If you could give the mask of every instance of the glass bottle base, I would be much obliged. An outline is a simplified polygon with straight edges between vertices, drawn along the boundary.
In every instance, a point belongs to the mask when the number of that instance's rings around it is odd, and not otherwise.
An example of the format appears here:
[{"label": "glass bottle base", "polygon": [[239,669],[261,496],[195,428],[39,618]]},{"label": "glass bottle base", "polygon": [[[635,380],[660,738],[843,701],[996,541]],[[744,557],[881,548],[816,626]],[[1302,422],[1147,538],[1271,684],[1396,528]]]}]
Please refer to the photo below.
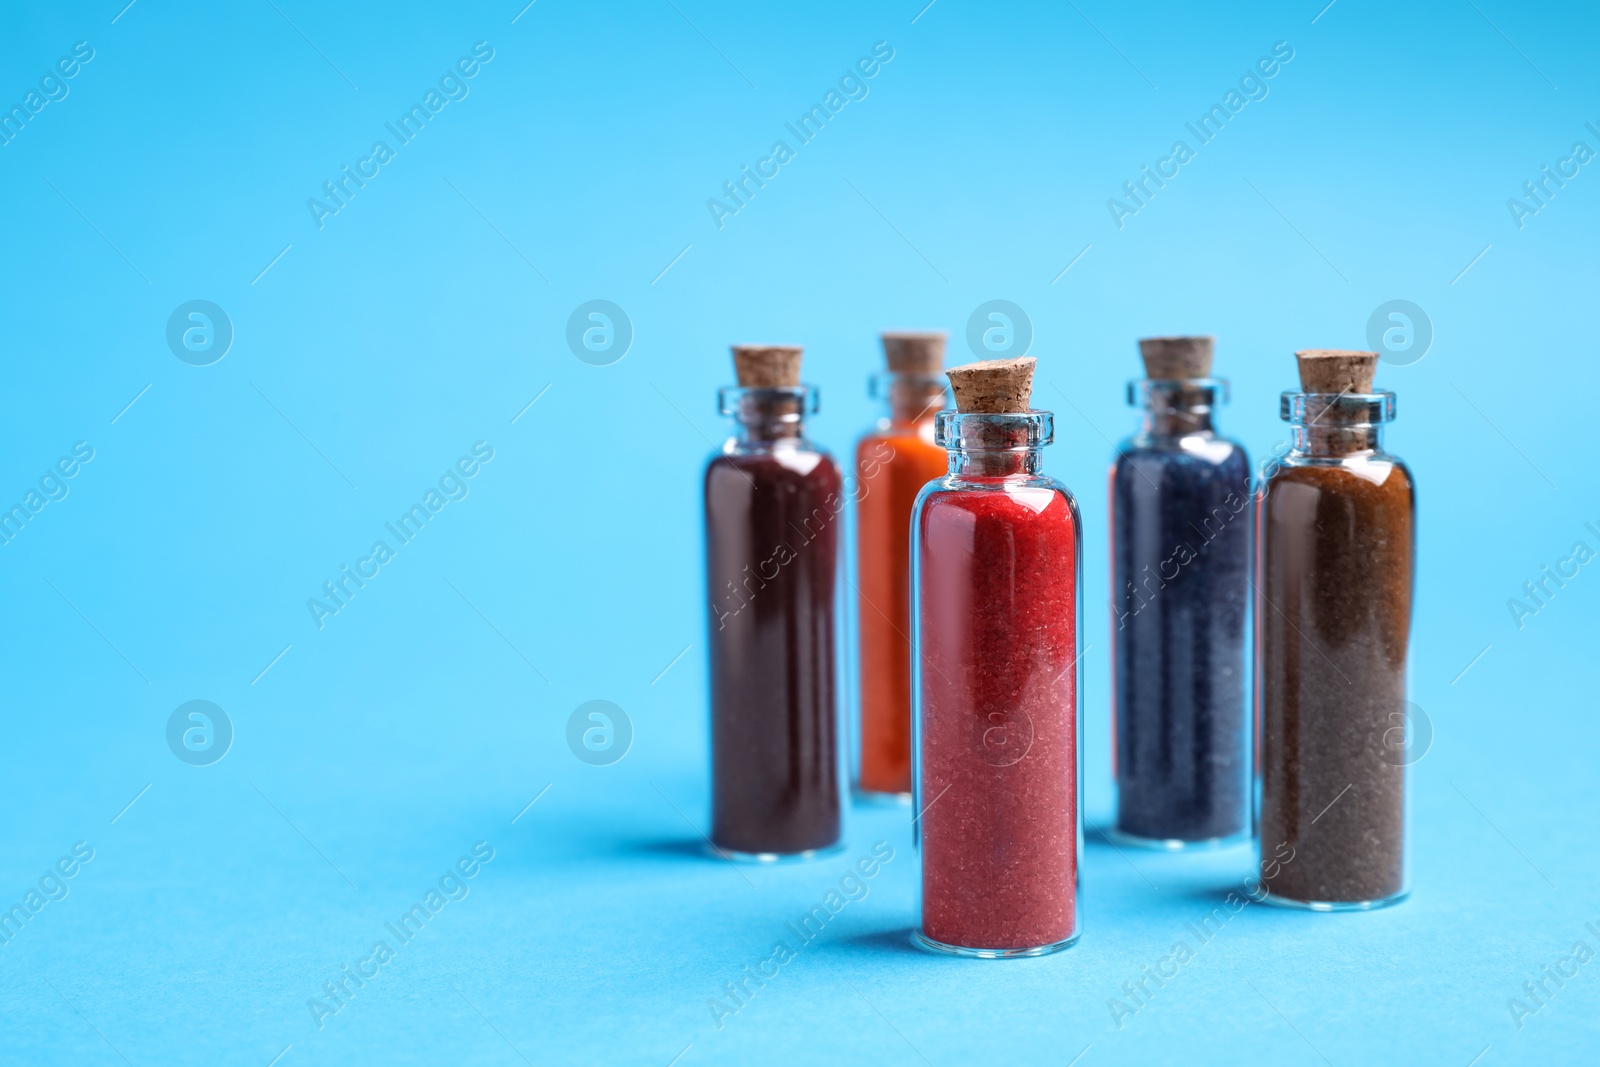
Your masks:
[{"label": "glass bottle base", "polygon": [[1129,833],[1114,827],[1104,830],[1105,835],[1115,844],[1155,851],[1178,852],[1194,852],[1224,849],[1249,842],[1253,836],[1247,828],[1229,836],[1192,840],[1176,838],[1169,839],[1151,838]]},{"label": "glass bottle base", "polygon": [[1402,902],[1408,898],[1411,892],[1407,889],[1387,897],[1361,901],[1303,901],[1289,898],[1277,893],[1269,893],[1264,897],[1258,898],[1258,902],[1285,908],[1321,912],[1336,912],[1369,911],[1388,907]]},{"label": "glass bottle base", "polygon": [[1039,946],[1020,948],[1000,948],[992,949],[953,945],[937,941],[926,936],[920,931],[913,931],[910,938],[913,946],[936,954],[988,959],[1004,959],[1038,957],[1061,951],[1074,945],[1080,938],[1081,932],[1061,941]]},{"label": "glass bottle base", "polygon": [[842,840],[819,848],[786,853],[774,852],[746,852],[722,848],[709,842],[704,850],[712,857],[739,863],[762,865],[771,865],[809,862],[835,855],[844,851],[846,843]]}]

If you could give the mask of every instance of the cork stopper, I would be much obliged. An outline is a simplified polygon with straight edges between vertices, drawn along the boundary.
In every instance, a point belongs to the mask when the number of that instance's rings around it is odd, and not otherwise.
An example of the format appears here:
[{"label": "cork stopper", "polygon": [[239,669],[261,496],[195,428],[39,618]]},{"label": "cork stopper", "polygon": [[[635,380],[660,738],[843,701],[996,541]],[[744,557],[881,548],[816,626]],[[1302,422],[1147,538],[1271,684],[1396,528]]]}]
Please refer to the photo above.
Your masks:
[{"label": "cork stopper", "polygon": [[803,350],[801,346],[763,345],[732,345],[732,350],[738,385],[747,388],[773,388],[798,386],[800,382],[800,363]]},{"label": "cork stopper", "polygon": [[1209,377],[1213,358],[1214,336],[1178,336],[1140,339],[1138,343],[1148,379],[1168,380]]},{"label": "cork stopper", "polygon": [[881,338],[888,370],[892,373],[933,376],[938,374],[942,368],[947,335],[943,332],[892,331],[882,333]]},{"label": "cork stopper", "polygon": [[1303,392],[1317,394],[1371,394],[1378,356],[1377,352],[1350,350],[1303,350],[1295,352]]},{"label": "cork stopper", "polygon": [[980,361],[953,368],[946,372],[952,387],[958,412],[966,413],[1023,413],[1030,410],[1032,381],[1036,360],[1030,356],[1010,359]]}]

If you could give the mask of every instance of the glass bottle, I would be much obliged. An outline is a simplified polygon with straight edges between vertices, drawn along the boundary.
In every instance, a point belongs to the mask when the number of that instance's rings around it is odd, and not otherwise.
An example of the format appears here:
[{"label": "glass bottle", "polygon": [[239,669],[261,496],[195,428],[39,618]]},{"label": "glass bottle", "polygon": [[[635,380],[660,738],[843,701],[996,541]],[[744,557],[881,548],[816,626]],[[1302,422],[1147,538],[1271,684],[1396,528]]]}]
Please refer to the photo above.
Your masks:
[{"label": "glass bottle", "polygon": [[1227,381],[1209,377],[1212,338],[1147,338],[1141,345],[1150,377],[1129,383],[1128,402],[1144,410],[1142,429],[1120,445],[1110,473],[1112,554],[1113,728],[1117,805],[1113,836],[1130,844],[1171,849],[1229,843],[1248,836],[1250,828],[1251,745],[1245,652],[1252,512],[1249,462],[1243,447],[1217,434],[1212,412],[1228,399]]},{"label": "glass bottle", "polygon": [[841,477],[835,461],[804,435],[804,418],[817,410],[817,390],[799,383],[799,348],[735,347],[740,386],[719,391],[720,411],[734,419],[734,434],[710,460],[705,473],[705,525],[709,618],[712,797],[711,845],[721,854],[755,862],[808,857],[838,845],[842,831],[837,714],[836,653]]},{"label": "glass bottle", "polygon": [[934,951],[990,958],[1046,954],[1072,945],[1080,933],[1077,896],[1081,852],[1078,639],[1080,518],[1075,500],[1065,486],[1042,473],[1042,450],[1053,438],[1052,414],[1028,409],[1033,359],[985,362],[949,371],[959,410],[937,415],[936,438],[948,451],[948,474],[921,491],[912,520],[917,784],[915,829],[921,858],[920,913],[914,943]]},{"label": "glass bottle", "polygon": [[1265,472],[1258,497],[1257,699],[1261,730],[1260,830],[1262,877],[1268,901],[1318,910],[1367,909],[1397,902],[1406,896],[1405,831],[1406,755],[1392,743],[1407,725],[1406,674],[1412,607],[1415,542],[1413,477],[1404,462],[1382,449],[1381,428],[1394,417],[1395,394],[1371,389],[1376,354],[1317,350],[1298,353],[1304,391],[1283,393],[1281,413],[1293,426],[1292,449]]},{"label": "glass bottle", "polygon": [[946,383],[942,373],[944,333],[886,333],[881,337],[889,370],[873,379],[873,393],[887,402],[884,415],[856,447],[855,531],[856,535],[855,588],[860,712],[855,787],[865,797],[910,800],[912,788],[911,614],[909,524],[917,496],[924,485],[946,473],[947,452],[934,442],[934,415],[945,406]]}]

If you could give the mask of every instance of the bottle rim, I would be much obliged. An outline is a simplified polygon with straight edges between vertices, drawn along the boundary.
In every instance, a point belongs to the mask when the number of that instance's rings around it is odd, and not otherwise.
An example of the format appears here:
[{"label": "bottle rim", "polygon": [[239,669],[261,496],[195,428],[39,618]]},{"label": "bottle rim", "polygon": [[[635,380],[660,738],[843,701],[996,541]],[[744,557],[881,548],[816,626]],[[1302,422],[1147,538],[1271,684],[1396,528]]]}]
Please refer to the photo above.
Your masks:
[{"label": "bottle rim", "polygon": [[814,386],[803,384],[796,386],[760,387],[725,386],[718,390],[718,406],[720,414],[738,419],[744,411],[746,401],[755,406],[765,406],[787,400],[797,402],[799,415],[812,415],[820,411],[820,393]]},{"label": "bottle rim", "polygon": [[890,386],[897,383],[927,388],[929,392],[937,390],[949,396],[949,384],[944,374],[901,373],[889,371],[879,371],[868,376],[868,397],[877,400],[888,400],[890,396]]},{"label": "bottle rim", "polygon": [[1378,425],[1393,421],[1396,411],[1396,397],[1395,392],[1384,390],[1366,394],[1344,393],[1312,393],[1286,391],[1281,394],[1280,407],[1280,418],[1291,423],[1309,425],[1321,422],[1325,425],[1353,426],[1360,425]]},{"label": "bottle rim", "polygon": [[[1231,390],[1229,379],[1208,377],[1207,378],[1163,379],[1142,378],[1130,380],[1127,385],[1127,401],[1130,406],[1157,412],[1180,412],[1219,407],[1231,402]],[[1172,402],[1182,396],[1185,402],[1179,405]]]},{"label": "bottle rim", "polygon": [[1054,417],[1052,412],[1043,410],[1009,413],[960,412],[954,409],[944,409],[935,415],[935,443],[951,451],[1007,451],[1036,449],[1052,443],[1054,436]]}]

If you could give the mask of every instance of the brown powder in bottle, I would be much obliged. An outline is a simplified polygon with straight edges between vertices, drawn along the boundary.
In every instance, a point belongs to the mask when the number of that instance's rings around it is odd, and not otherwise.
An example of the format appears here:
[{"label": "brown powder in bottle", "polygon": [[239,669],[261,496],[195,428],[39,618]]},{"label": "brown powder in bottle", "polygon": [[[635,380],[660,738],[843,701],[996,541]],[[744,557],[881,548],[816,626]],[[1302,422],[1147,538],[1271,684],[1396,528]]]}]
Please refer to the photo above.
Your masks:
[{"label": "brown powder in bottle", "polygon": [[[1382,901],[1404,892],[1404,768],[1385,757],[1385,734],[1404,723],[1414,567],[1414,483],[1404,463],[1380,449],[1377,426],[1340,422],[1334,409],[1312,403],[1304,431],[1307,456],[1293,457],[1266,480],[1260,493],[1257,614],[1258,694],[1262,733],[1261,844],[1266,888],[1291,901],[1348,904]],[[1309,388],[1327,364],[1304,365],[1325,353],[1301,353],[1303,379]],[[1370,360],[1365,372],[1341,386],[1348,392],[1371,392]],[[1338,357],[1373,354],[1326,353]]]}]

